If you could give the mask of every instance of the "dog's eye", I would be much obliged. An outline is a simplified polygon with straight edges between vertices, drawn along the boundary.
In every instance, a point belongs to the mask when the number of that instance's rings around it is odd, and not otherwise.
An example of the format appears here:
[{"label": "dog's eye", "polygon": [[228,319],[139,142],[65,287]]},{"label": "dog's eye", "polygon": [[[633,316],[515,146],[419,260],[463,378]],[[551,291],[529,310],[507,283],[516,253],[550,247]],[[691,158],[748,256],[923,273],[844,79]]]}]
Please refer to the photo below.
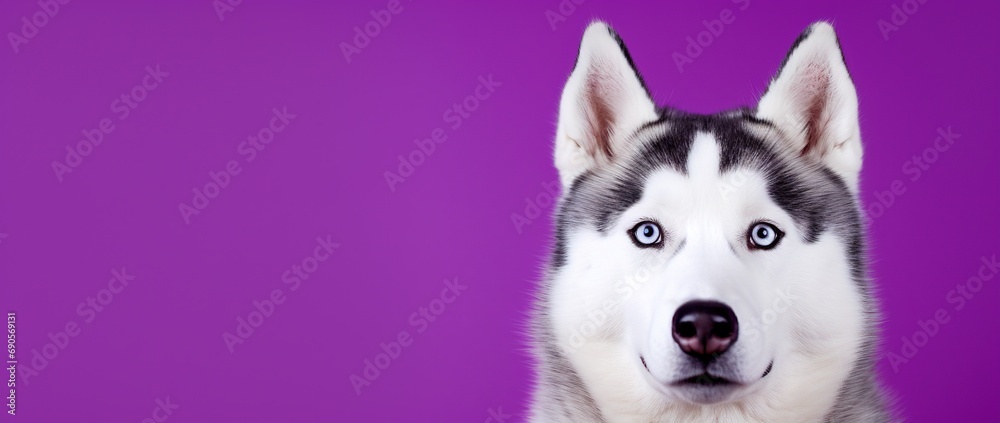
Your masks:
[{"label": "dog's eye", "polygon": [[631,236],[635,244],[640,247],[649,247],[656,246],[662,243],[662,231],[658,224],[654,223],[655,222],[644,221],[635,226],[631,231]]},{"label": "dog's eye", "polygon": [[748,241],[748,246],[752,249],[757,249],[768,250],[774,248],[785,234],[772,224],[765,222],[759,222],[751,226],[747,237]]}]

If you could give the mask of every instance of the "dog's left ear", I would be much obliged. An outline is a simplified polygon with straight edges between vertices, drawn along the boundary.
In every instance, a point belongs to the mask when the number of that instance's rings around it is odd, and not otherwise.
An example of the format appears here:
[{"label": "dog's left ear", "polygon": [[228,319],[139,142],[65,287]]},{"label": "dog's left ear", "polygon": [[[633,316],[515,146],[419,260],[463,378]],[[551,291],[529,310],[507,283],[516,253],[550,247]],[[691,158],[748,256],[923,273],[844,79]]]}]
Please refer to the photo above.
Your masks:
[{"label": "dog's left ear", "polygon": [[792,149],[809,159],[817,160],[838,174],[855,193],[862,162],[862,149],[858,116],[858,101],[856,91],[847,69],[837,37],[832,26],[824,21],[813,24],[802,33],[789,52],[777,75],[773,79],[757,107],[757,117],[774,123],[783,134]]}]

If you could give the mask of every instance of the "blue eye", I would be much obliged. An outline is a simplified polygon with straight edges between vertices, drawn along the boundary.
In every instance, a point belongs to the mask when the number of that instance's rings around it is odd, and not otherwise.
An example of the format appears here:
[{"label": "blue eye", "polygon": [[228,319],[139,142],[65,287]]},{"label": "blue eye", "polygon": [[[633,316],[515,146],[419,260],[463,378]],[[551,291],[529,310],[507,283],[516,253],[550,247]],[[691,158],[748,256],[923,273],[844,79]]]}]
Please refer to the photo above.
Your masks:
[{"label": "blue eye", "polygon": [[749,230],[747,238],[749,248],[756,249],[768,250],[777,246],[784,234],[776,227],[772,224],[765,222],[758,222],[752,226]]},{"label": "blue eye", "polygon": [[662,243],[662,231],[658,224],[648,221],[644,221],[635,226],[631,231],[631,236],[635,244],[641,248],[656,246]]}]

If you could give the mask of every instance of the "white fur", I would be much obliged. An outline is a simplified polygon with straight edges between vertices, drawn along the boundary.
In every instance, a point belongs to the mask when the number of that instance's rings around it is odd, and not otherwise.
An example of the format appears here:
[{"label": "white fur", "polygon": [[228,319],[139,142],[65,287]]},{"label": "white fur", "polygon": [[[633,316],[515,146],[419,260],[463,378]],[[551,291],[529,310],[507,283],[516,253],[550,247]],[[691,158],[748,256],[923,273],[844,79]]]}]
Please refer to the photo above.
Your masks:
[{"label": "white fur", "polygon": [[[640,199],[614,219],[604,233],[587,225],[573,225],[565,237],[565,263],[551,273],[551,288],[544,303],[559,352],[568,359],[605,421],[655,421],[812,422],[827,416],[860,353],[866,323],[862,293],[856,288],[844,239],[829,229],[810,243],[790,215],[772,200],[765,176],[739,167],[720,173],[720,145],[711,133],[696,133],[688,158],[686,174],[665,166],[647,175]],[[777,131],[788,157],[806,167],[827,166],[839,175],[856,196],[862,153],[857,117],[857,98],[830,24],[817,23],[791,56],[756,109],[758,117],[774,123],[774,127],[751,125],[750,131]],[[578,62],[562,94],[554,157],[565,190],[585,171],[622,172],[621,164],[638,150],[637,128],[657,118],[656,108],[605,24],[598,22],[588,27],[582,42]],[[725,354],[732,364],[732,376],[744,385],[726,398],[707,404],[669,383],[687,377],[681,364],[686,357],[671,337],[672,316],[680,305],[691,300],[714,300],[730,305],[739,319],[740,337]],[[748,249],[745,238],[750,226],[761,219],[775,223],[786,235],[776,248],[765,251]],[[661,223],[666,238],[662,249],[635,247],[627,232],[638,222],[651,219]],[[533,418],[540,421],[545,415],[537,402]],[[772,360],[773,370],[763,376]],[[644,356],[648,371],[639,360]]]},{"label": "white fur", "polygon": [[[616,226],[603,235],[592,229],[578,231],[569,238],[566,264],[554,276],[550,307],[558,340],[608,421],[732,421],[803,422],[820,420],[833,403],[840,385],[829,381],[844,380],[855,358],[862,327],[859,293],[853,288],[842,242],[829,233],[813,244],[804,243],[790,216],[769,199],[763,177],[752,172],[742,175],[746,180],[736,191],[720,189],[730,176],[718,174],[718,146],[711,134],[698,134],[688,161],[689,176],[665,168],[649,178],[641,200],[623,213]],[[670,336],[671,316],[679,305],[691,299],[716,299],[732,306],[741,323],[741,338],[727,354],[737,354],[747,387],[722,404],[696,405],[663,384],[671,380],[674,361],[683,355]],[[786,235],[780,246],[770,251],[750,251],[744,246],[747,227],[761,217],[776,222]],[[629,239],[626,229],[646,218],[656,218],[670,235],[663,250],[636,248]],[[771,375],[759,379],[770,360],[775,362]],[[639,354],[646,356],[650,376],[639,361]],[[687,244],[677,253],[677,245],[684,239]],[[606,317],[595,315],[594,310],[606,311]]]}]

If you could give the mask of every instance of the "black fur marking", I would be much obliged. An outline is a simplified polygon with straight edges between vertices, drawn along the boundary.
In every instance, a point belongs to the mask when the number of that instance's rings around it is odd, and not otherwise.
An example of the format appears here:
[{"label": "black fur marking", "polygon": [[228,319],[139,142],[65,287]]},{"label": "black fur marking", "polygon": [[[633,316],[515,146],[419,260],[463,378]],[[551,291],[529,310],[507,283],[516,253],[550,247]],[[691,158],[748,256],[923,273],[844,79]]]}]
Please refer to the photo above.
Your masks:
[{"label": "black fur marking", "polygon": [[752,123],[763,125],[773,128],[775,127],[774,123],[768,120],[760,118],[755,115],[751,109],[743,109],[742,118]]},{"label": "black fur marking", "polygon": [[647,98],[652,98],[646,83],[644,79],[638,71],[633,59],[621,37],[608,25],[608,30],[611,36],[613,37],[627,61],[635,76],[637,78],[646,94]]},{"label": "black fur marking", "polygon": [[[772,122],[754,117],[753,109],[741,109],[715,115],[696,115],[663,107],[659,119],[642,126],[634,136],[639,153],[631,157],[617,156],[616,173],[600,168],[580,175],[563,194],[556,216],[556,241],[534,313],[532,325],[540,371],[536,391],[536,405],[532,420],[547,421],[604,421],[602,414],[576,370],[557,343],[548,306],[553,273],[566,264],[568,232],[583,225],[605,232],[622,212],[638,201],[646,177],[658,168],[670,167],[687,174],[686,164],[695,133],[701,131],[713,133],[720,145],[720,170],[747,167],[762,171],[767,179],[769,196],[793,217],[807,241],[814,242],[825,232],[831,231],[844,239],[854,279],[863,302],[866,334],[862,341],[859,355],[832,408],[823,420],[829,422],[856,421],[888,421],[894,418],[880,388],[875,369],[877,348],[879,313],[866,272],[864,230],[857,201],[842,179],[831,170],[795,154],[783,155],[773,149],[777,143],[756,138],[759,129],[774,129]],[[779,77],[793,52],[812,32],[812,26],[800,35],[784,60],[778,72]],[[649,92],[621,39],[611,31],[644,89]],[[645,129],[662,125],[664,131],[651,131],[644,137]],[[687,240],[682,240],[676,250],[683,248]],[[772,368],[773,361],[763,376],[767,376]]]},{"label": "black fur marking", "polygon": [[553,263],[558,267],[564,264],[565,242],[564,236],[568,229],[579,224],[588,224],[602,232],[607,231],[617,216],[640,199],[646,178],[656,169],[670,167],[686,174],[687,159],[696,131],[712,132],[720,145],[720,171],[724,172],[743,167],[761,171],[767,179],[771,199],[792,216],[801,227],[807,242],[815,242],[828,226],[855,228],[851,223],[855,202],[847,187],[837,175],[828,169],[811,167],[789,162],[788,158],[773,149],[774,144],[758,138],[746,130],[743,114],[693,115],[665,109],[661,111],[661,120],[669,129],[666,133],[644,142],[639,154],[631,158],[628,164],[611,170],[599,169],[584,173],[571,185],[557,219],[557,245]]},{"label": "black fur marking", "polygon": [[781,74],[792,56],[797,49],[808,37],[812,33],[813,29],[813,25],[810,25],[797,37],[783,59],[774,78],[777,79]]},{"label": "black fur marking", "polygon": [[[860,357],[842,388],[837,404],[827,417],[827,421],[841,421],[844,416],[885,416],[885,405],[874,374],[878,312],[872,296],[865,269],[863,226],[857,200],[845,183],[835,172],[803,156],[777,150],[785,139],[762,139],[758,136],[779,136],[778,132],[753,130],[769,123],[747,119],[746,114],[729,112],[712,115],[688,114],[671,109],[661,109],[659,123],[665,130],[639,132],[635,140],[637,155],[618,157],[618,163],[586,172],[576,179],[566,191],[556,214],[556,241],[548,270],[555,271],[566,265],[568,236],[576,227],[587,226],[606,234],[621,214],[640,199],[646,180],[650,174],[665,167],[687,174],[687,160],[696,134],[700,131],[712,133],[720,147],[720,172],[745,168],[758,171],[765,177],[770,198],[793,218],[807,242],[816,242],[824,233],[831,232],[843,239],[853,278],[865,302],[867,334],[862,343]],[[574,410],[585,413],[596,421],[601,421],[600,413],[579,377],[565,357],[555,347],[547,353],[548,375],[557,374],[560,381],[549,379],[550,386],[559,385],[559,398],[574,402]],[[538,335],[555,340],[548,315],[536,320]],[[547,285],[542,288],[542,296],[548,296]],[[566,417],[571,420],[582,418],[577,414]],[[682,240],[676,250],[683,248],[686,240]]]}]

